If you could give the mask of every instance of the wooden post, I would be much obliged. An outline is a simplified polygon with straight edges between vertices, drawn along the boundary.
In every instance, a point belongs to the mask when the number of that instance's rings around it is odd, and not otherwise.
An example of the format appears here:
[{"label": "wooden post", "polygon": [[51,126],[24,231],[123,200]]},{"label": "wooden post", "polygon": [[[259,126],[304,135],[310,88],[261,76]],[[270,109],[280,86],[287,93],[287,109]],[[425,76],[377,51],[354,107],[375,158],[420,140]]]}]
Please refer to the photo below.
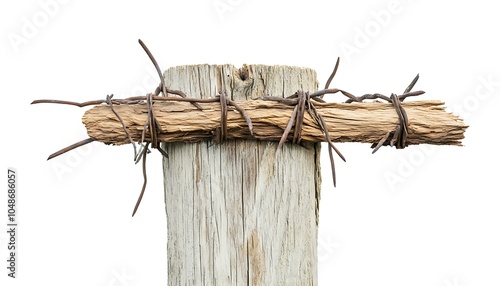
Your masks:
[{"label": "wooden post", "polygon": [[[237,140],[217,144],[213,142],[189,143],[161,143],[170,156],[164,160],[164,177],[168,240],[168,285],[317,285],[317,239],[318,209],[321,183],[319,162],[320,144],[309,144],[308,148],[287,144],[278,151],[276,142]],[[231,65],[198,65],[169,68],[164,75],[168,88],[181,90],[193,97],[207,98],[223,90],[235,101],[255,98],[263,94],[288,96],[298,90],[317,91],[316,73],[311,69],[292,67],[251,65],[238,69]]]}]

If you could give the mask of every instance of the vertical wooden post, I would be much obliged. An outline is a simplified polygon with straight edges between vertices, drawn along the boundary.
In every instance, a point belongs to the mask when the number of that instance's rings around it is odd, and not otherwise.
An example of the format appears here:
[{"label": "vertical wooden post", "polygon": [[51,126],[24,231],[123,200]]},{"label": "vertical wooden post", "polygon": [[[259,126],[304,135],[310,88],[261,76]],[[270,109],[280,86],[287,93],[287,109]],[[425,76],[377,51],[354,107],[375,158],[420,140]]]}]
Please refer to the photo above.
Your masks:
[{"label": "vertical wooden post", "polygon": [[[288,144],[278,151],[276,142],[252,141],[226,141],[219,145],[213,142],[191,143],[171,143],[162,145],[170,156],[164,162],[164,177],[168,240],[168,285],[183,285],[317,285],[317,230],[320,187],[319,144],[311,144],[306,147]],[[182,90],[192,97],[213,97],[223,89],[234,100],[252,99],[262,95],[287,96],[298,90],[317,91],[316,73],[311,69],[292,67],[251,65],[238,69],[231,65],[197,65],[171,68],[165,72],[165,82],[169,88]]]}]

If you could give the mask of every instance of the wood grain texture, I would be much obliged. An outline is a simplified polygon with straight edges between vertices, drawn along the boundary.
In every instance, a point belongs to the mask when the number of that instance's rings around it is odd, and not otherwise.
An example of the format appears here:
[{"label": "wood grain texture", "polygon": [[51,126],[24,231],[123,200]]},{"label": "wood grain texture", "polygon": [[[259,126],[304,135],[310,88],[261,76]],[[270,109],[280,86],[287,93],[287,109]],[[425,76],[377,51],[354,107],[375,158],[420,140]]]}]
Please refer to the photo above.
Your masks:
[{"label": "wood grain texture", "polygon": [[[314,103],[327,124],[333,142],[353,142],[376,143],[388,132],[393,130],[399,123],[393,104],[377,102],[365,103]],[[215,139],[216,130],[220,125],[220,103],[207,103],[201,104],[204,110],[200,111],[187,102],[157,102],[154,106],[155,114],[160,125],[159,140],[163,142],[196,142]],[[459,117],[445,111],[442,101],[423,101],[403,102],[402,105],[408,114],[409,122],[408,144],[460,145],[467,127]],[[244,117],[232,107],[228,106],[228,139],[252,139],[272,141],[279,141],[291,115],[294,107],[270,101],[254,100],[237,102],[249,115],[254,126],[253,136],[249,132]],[[129,142],[120,123],[107,105],[101,105],[88,110],[82,119],[87,128],[89,136],[95,140],[110,144],[125,144]],[[134,141],[140,140],[144,124],[147,118],[146,105],[115,105],[115,109],[123,119]],[[303,140],[311,142],[325,141],[325,137],[315,122],[306,111],[302,135]],[[289,136],[291,141],[293,131]]]},{"label": "wood grain texture", "polygon": [[[154,109],[159,125],[158,137],[169,156],[164,162],[164,180],[168,235],[168,285],[317,285],[317,230],[321,181],[319,161],[320,145],[312,142],[325,141],[324,135],[306,112],[302,134],[308,148],[288,144],[278,151],[277,144],[287,124],[293,108],[279,103],[256,99],[266,95],[286,97],[298,90],[317,91],[316,73],[312,70],[292,67],[251,65],[238,69],[230,65],[215,66],[199,65],[171,68],[164,73],[167,87],[184,91],[189,97],[206,98],[216,95],[223,90],[249,114],[254,126],[254,135],[250,134],[243,116],[230,107],[228,114],[228,141],[218,144],[212,142],[220,125],[220,105],[216,103],[203,103],[203,112],[186,102],[155,102]],[[323,116],[329,129],[332,141],[375,143],[398,125],[398,119],[394,107],[389,103],[372,102],[368,103],[315,103],[319,113]],[[413,101],[401,103],[409,118],[408,144],[460,145],[467,127],[459,117],[445,111],[443,103],[438,101]],[[92,140],[118,145],[129,143],[121,124],[107,105],[98,105],[87,111],[82,119]],[[141,104],[113,106],[123,120],[133,140],[139,142],[147,117],[146,105]]]},{"label": "wood grain texture", "polygon": [[[249,140],[230,140],[221,144],[205,141],[198,143],[175,142],[162,144],[169,156],[164,162],[164,176],[168,239],[168,285],[317,285],[317,215],[321,182],[319,162],[320,147],[318,143],[308,143],[308,149],[294,145],[288,145],[278,151],[276,142]],[[190,96],[200,97],[217,94],[223,88],[234,100],[249,100],[265,94],[288,95],[299,89],[317,90],[316,73],[310,69],[276,66],[272,67],[255,65],[240,69],[230,65],[215,66],[201,65],[171,68],[165,72],[165,79],[169,88],[183,90]],[[210,123],[204,120],[205,126]]]}]

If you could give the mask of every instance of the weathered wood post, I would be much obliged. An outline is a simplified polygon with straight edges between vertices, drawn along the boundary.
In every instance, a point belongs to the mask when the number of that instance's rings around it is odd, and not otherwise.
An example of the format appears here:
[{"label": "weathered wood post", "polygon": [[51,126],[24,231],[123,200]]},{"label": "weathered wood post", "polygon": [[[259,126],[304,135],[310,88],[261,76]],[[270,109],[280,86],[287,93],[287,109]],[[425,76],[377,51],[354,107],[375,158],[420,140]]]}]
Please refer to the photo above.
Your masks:
[{"label": "weathered wood post", "polygon": [[[164,159],[164,178],[168,239],[168,285],[317,285],[317,240],[318,208],[321,182],[319,161],[320,143],[309,144],[307,148],[287,143],[282,149],[277,150],[277,142],[234,140],[217,144],[213,142],[189,143],[161,143],[170,156]],[[197,65],[170,68],[164,74],[166,84],[169,88],[181,90],[193,97],[213,97],[223,90],[234,100],[249,100],[266,94],[288,96],[299,90],[314,91],[318,89],[315,71],[305,68],[278,66],[251,65],[238,69],[231,65]]]},{"label": "weathered wood post", "polygon": [[[317,90],[316,73],[310,69],[292,67],[251,65],[237,69],[231,65],[214,66],[198,65],[172,68],[166,71],[154,93],[122,99],[112,99],[113,95],[107,95],[105,99],[78,102],[46,99],[33,100],[32,104],[51,103],[81,106],[96,105],[81,117],[90,137],[50,154],[50,159],[94,141],[117,145],[133,143],[136,163],[143,158],[144,183],[133,213],[137,210],[147,185],[145,162],[149,144],[164,156],[164,180],[168,238],[167,248],[169,285],[317,285],[317,229],[321,179],[320,174],[320,144],[311,142],[328,141],[333,171],[332,142],[355,142],[372,143],[375,151],[381,146],[390,145],[400,149],[412,144],[460,145],[467,127],[460,118],[445,111],[442,101],[425,101],[401,104],[406,97],[421,95],[423,91],[410,92],[418,79],[418,74],[401,95],[364,94],[360,98],[337,88]],[[340,92],[349,98],[345,103],[318,102],[318,95]],[[292,142],[302,142],[302,146],[288,144],[280,150],[276,142],[279,138],[280,144],[290,139],[289,131],[295,127]],[[143,42],[138,40],[161,75],[158,64]],[[382,99],[390,103],[363,103],[364,99]],[[147,142],[138,153],[134,142]],[[176,94],[184,98],[160,97],[159,94]],[[326,85],[326,89],[338,66],[338,62]],[[203,110],[195,101],[207,104]],[[248,111],[231,100],[239,101]],[[221,117],[213,117],[218,109]],[[292,96],[284,101],[278,97]],[[316,98],[314,105],[308,98]],[[186,101],[180,105],[174,101]],[[238,139],[230,141],[223,137]]]}]

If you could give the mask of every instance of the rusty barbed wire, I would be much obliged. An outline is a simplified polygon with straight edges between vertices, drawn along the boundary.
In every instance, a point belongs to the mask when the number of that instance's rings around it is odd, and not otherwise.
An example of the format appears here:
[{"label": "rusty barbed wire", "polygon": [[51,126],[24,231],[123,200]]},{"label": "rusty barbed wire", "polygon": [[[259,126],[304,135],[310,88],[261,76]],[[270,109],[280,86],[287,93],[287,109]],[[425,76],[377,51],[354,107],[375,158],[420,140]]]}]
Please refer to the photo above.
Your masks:
[{"label": "rusty barbed wire", "polygon": [[[155,102],[168,101],[188,102],[199,110],[204,111],[200,104],[207,103],[219,103],[221,111],[220,126],[216,128],[213,139],[216,143],[220,143],[228,139],[227,118],[228,106],[232,107],[244,118],[251,135],[253,135],[253,125],[248,113],[235,102],[229,99],[225,90],[220,91],[215,97],[201,99],[189,97],[182,91],[167,88],[160,68],[156,60],[143,41],[139,39],[139,43],[152,62],[160,78],[160,83],[153,93],[149,93],[145,96],[135,96],[122,99],[113,99],[113,95],[107,95],[104,100],[93,100],[80,103],[71,101],[45,99],[35,100],[30,104],[48,103],[70,105],[81,107],[104,104],[108,105],[111,110],[120,123],[127,138],[134,147],[134,160],[136,164],[142,159],[143,185],[132,214],[134,216],[142,200],[147,184],[146,161],[147,154],[150,153],[149,147],[156,149],[164,156],[168,158],[167,152],[160,147],[158,139],[159,124],[155,116],[153,106]],[[278,149],[282,147],[285,142],[301,145],[301,138],[305,115],[306,111],[323,133],[327,143],[332,173],[333,185],[336,186],[336,175],[333,151],[345,162],[345,158],[334,145],[324,119],[315,106],[314,102],[319,104],[327,102],[323,99],[324,95],[339,93],[347,97],[346,103],[361,103],[367,100],[375,100],[380,99],[392,104],[398,116],[399,123],[394,130],[390,131],[377,142],[372,144],[373,154],[382,146],[391,145],[399,149],[404,148],[408,145],[406,141],[408,134],[408,118],[404,109],[401,104],[407,97],[416,96],[426,93],[422,91],[411,91],[419,78],[418,73],[401,95],[393,94],[389,97],[379,93],[367,94],[358,97],[344,90],[329,87],[338,70],[340,58],[337,58],[336,64],[323,89],[311,93],[300,90],[287,97],[263,96],[261,100],[275,101],[290,106],[294,106],[287,125],[284,129],[278,145]],[[114,106],[122,104],[146,104],[148,113],[146,121],[143,128],[138,150],[120,115],[114,110]],[[50,155],[47,160],[49,160],[81,146],[93,142],[94,138],[88,138],[60,150]],[[288,138],[293,127],[294,131],[291,140]],[[146,139],[146,132],[149,136],[149,140]],[[169,94],[179,96],[175,97],[169,96]]]},{"label": "rusty barbed wire", "polygon": [[[382,146],[388,146],[386,145],[394,146],[398,149],[401,149],[407,147],[408,127],[409,124],[408,119],[406,112],[402,106],[401,103],[408,97],[421,95],[425,93],[424,91],[411,91],[417,82],[419,78],[419,74],[418,73],[401,95],[391,94],[391,97],[376,93],[374,94],[366,94],[356,98],[361,101],[368,99],[382,99],[390,103],[392,103],[398,116],[399,121],[399,125],[397,125],[393,131],[390,131],[377,143],[372,144],[371,148],[373,148],[372,155]],[[347,99],[346,103],[352,103],[351,99]]]},{"label": "rusty barbed wire", "polygon": [[49,155],[48,160],[52,159],[67,152],[79,147],[83,146],[94,141],[94,139],[90,138],[88,138],[81,141],[77,142],[62,149],[53,153],[54,154]]},{"label": "rusty barbed wire", "polygon": [[[221,117],[220,122],[221,126],[216,132],[215,137],[215,141],[219,143],[227,139],[227,116],[228,106],[231,106],[244,117],[251,135],[253,135],[253,125],[251,119],[245,110],[236,103],[228,98],[225,91],[221,91],[215,98],[199,99],[188,97],[184,92],[167,88],[159,66],[156,60],[143,41],[139,39],[139,43],[146,53],[152,62],[160,78],[160,83],[153,93],[150,93],[145,96],[136,96],[123,99],[113,99],[113,95],[107,95],[104,100],[93,100],[80,103],[71,101],[45,99],[35,100],[30,104],[50,103],[57,104],[72,105],[82,107],[93,105],[107,104],[122,126],[125,133],[129,141],[133,145],[134,151],[134,160],[136,165],[142,158],[143,162],[142,166],[144,182],[140,193],[132,214],[134,216],[142,200],[147,184],[146,159],[148,153],[150,153],[149,146],[158,150],[163,156],[168,158],[167,152],[160,147],[158,140],[158,131],[159,125],[154,113],[153,104],[157,101],[181,101],[188,102],[200,110],[204,110],[198,103],[208,103],[219,102],[221,106]],[[148,112],[147,118],[142,133],[139,151],[129,133],[126,126],[121,117],[114,108],[114,104],[118,105],[123,104],[146,104]],[[87,138],[64,148],[50,155],[47,161],[74,149],[94,141],[92,138]],[[150,141],[146,142],[146,130],[149,133]],[[168,97],[168,94],[177,95],[181,98]],[[163,96],[158,95],[163,94]]]},{"label": "rusty barbed wire", "polygon": [[112,100],[113,94],[106,96],[106,101],[105,101],[109,106],[112,111],[118,119],[120,122],[126,135],[128,138],[134,149],[134,158],[138,157],[137,156],[137,150],[135,142],[132,139],[126,127],[126,126],[121,117],[115,110],[113,106]]},{"label": "rusty barbed wire", "polygon": [[361,102],[368,99],[382,99],[393,104],[399,119],[399,123],[394,130],[389,132],[377,143],[372,144],[371,148],[374,148],[372,154],[376,152],[381,146],[389,145],[401,149],[407,146],[406,140],[408,135],[408,119],[405,111],[401,104],[407,97],[420,95],[426,93],[423,91],[410,92],[419,78],[419,74],[413,79],[402,95],[393,94],[389,97],[378,93],[371,94],[367,94],[357,97],[350,93],[344,90],[336,88],[329,89],[329,87],[338,70],[340,58],[337,58],[336,64],[323,89],[310,94],[300,90],[285,98],[270,96],[266,96],[262,97],[263,100],[276,101],[291,106],[296,106],[293,110],[288,123],[279,142],[278,149],[287,141],[291,129],[294,128],[294,133],[292,139],[292,144],[300,144],[305,110],[316,123],[320,130],[324,133],[327,143],[331,167],[333,184],[336,188],[336,176],[334,159],[332,151],[335,151],[340,158],[346,163],[346,159],[334,145],[331,140],[327,126],[323,118],[314,105],[313,101],[324,103],[323,96],[327,94],[334,94],[339,92],[348,98],[344,103]]}]

